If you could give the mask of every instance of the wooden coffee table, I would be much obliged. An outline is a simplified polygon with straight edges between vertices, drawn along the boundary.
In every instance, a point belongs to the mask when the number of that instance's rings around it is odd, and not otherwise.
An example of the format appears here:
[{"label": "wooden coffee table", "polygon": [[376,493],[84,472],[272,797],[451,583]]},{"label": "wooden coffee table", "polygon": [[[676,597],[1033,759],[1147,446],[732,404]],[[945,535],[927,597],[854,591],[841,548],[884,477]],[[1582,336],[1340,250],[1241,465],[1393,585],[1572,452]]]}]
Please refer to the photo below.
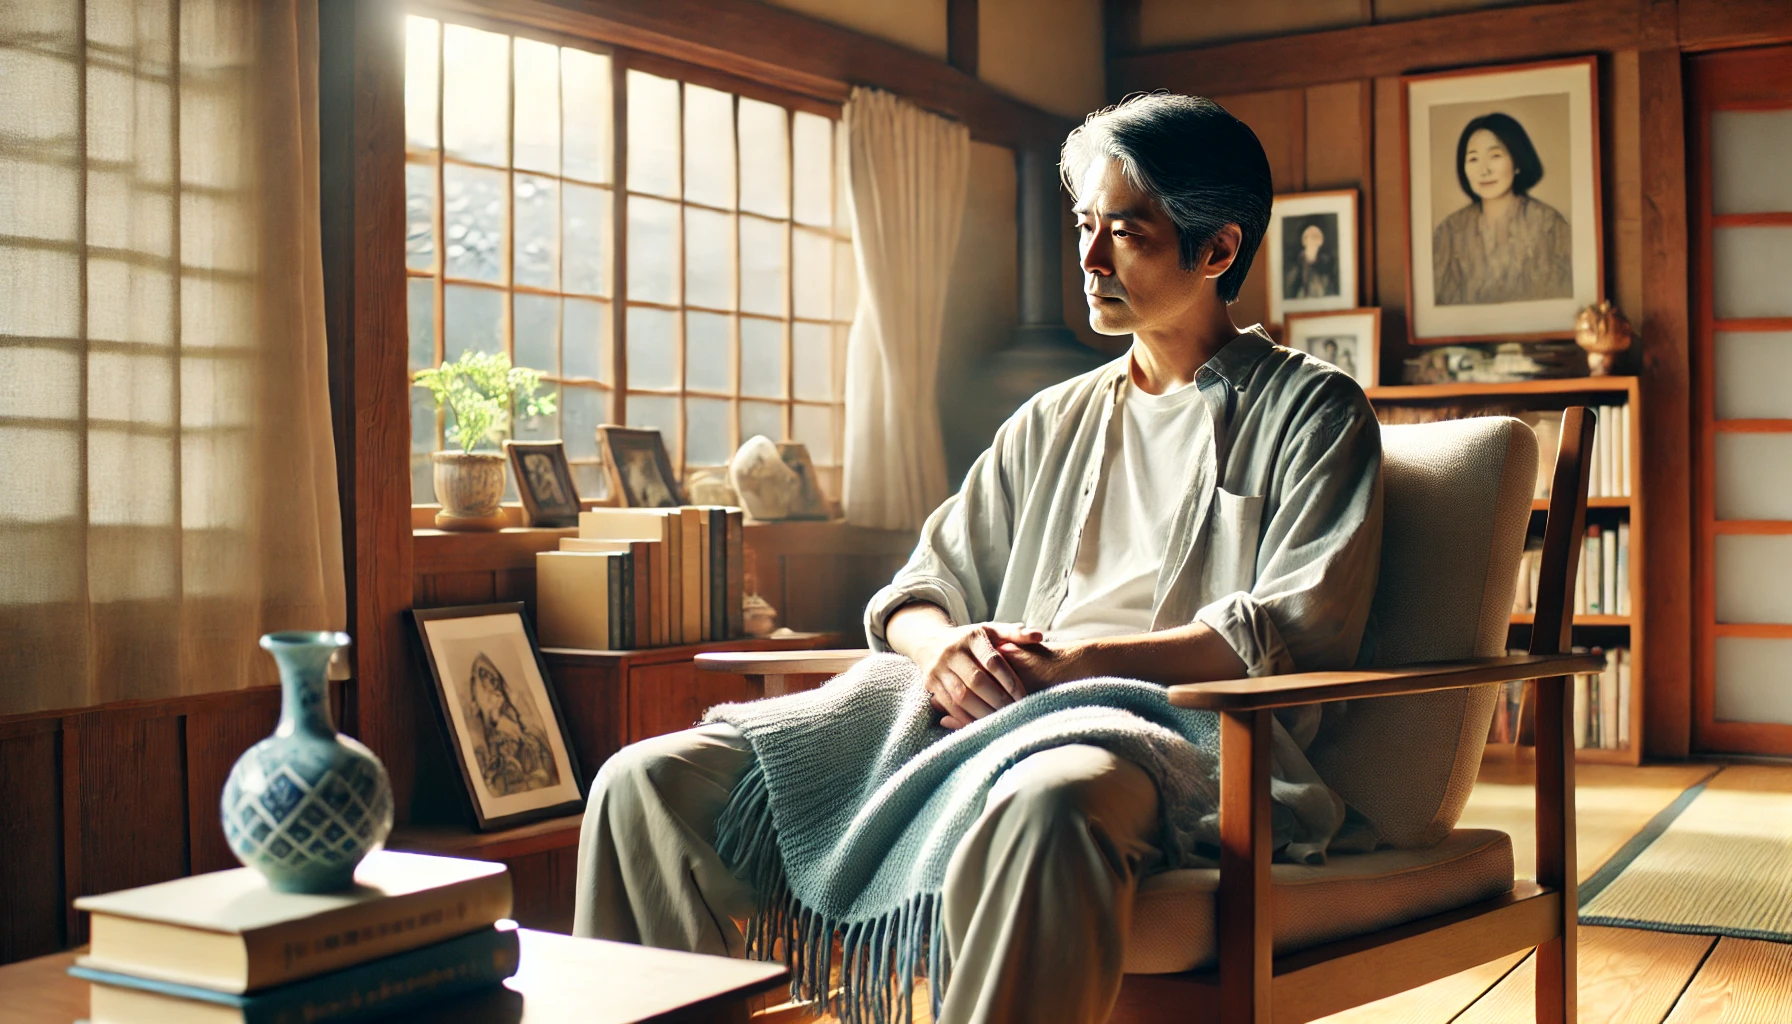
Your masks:
[{"label": "wooden coffee table", "polygon": [[[669,1022],[700,1024],[748,1021],[748,998],[787,983],[788,972],[784,965],[647,948],[635,945],[520,929],[521,961],[517,976],[477,997],[454,999],[388,1019],[393,1024],[641,1024]],[[68,1024],[88,1014],[88,983],[65,974],[78,953],[68,951],[0,967],[0,1024]]]}]

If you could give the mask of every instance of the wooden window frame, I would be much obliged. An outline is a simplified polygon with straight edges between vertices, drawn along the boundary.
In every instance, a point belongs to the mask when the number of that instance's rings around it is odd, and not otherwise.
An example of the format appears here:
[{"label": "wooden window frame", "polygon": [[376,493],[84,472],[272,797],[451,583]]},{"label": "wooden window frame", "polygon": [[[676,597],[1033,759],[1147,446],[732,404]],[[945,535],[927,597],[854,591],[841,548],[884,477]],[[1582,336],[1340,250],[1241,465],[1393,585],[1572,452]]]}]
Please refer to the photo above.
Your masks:
[{"label": "wooden window frame", "polygon": [[[456,4],[406,3],[403,13],[436,20],[435,149],[414,149],[406,135],[404,164],[434,167],[431,225],[435,252],[429,269],[405,267],[407,290],[413,280],[432,280],[433,355],[438,366],[446,353],[445,297],[448,284],[493,290],[501,295],[500,345],[514,359],[515,295],[526,294],[604,302],[608,317],[608,381],[564,377],[564,335],[557,333],[560,370],[543,373],[543,381],[564,391],[567,386],[595,389],[606,397],[607,423],[628,424],[629,396],[673,398],[676,402],[676,427],[664,440],[681,479],[708,464],[689,464],[686,402],[691,398],[729,401],[728,442],[730,453],[741,444],[743,402],[779,405],[782,438],[793,438],[798,407],[826,409],[834,457],[815,466],[824,488],[837,498],[843,470],[845,336],[853,311],[832,308],[840,290],[833,277],[839,268],[836,247],[852,238],[841,203],[844,166],[840,128],[842,105],[698,65],[613,44],[591,36],[558,32],[460,9]],[[515,168],[516,38],[607,56],[610,70],[610,175],[603,184],[565,177],[564,167],[552,174]],[[607,288],[599,295],[566,292],[564,279],[554,290],[515,284],[515,184],[518,173],[555,180],[562,210],[566,183],[601,189],[608,195],[611,231]],[[443,134],[446,26],[453,24],[500,34],[510,38],[506,104],[506,167],[447,156]],[[451,163],[505,174],[504,238],[497,283],[448,276],[443,214],[445,166]],[[685,83],[732,93],[736,133],[733,207],[726,209],[684,197],[683,88]],[[636,190],[628,182],[628,72],[638,71],[679,82],[677,198]],[[739,209],[739,103],[744,97],[784,108],[786,215],[774,217]],[[627,295],[628,202],[635,197],[670,204],[677,209],[673,232],[677,247],[675,304],[637,299]],[[689,207],[728,216],[733,237],[730,310],[685,303],[685,209]],[[828,224],[812,225],[796,221],[795,114],[802,112],[834,120]],[[784,291],[780,315],[741,310],[740,224],[743,217],[779,225],[783,240]],[[628,378],[628,309],[638,307],[674,313],[672,388],[635,386]],[[729,317],[729,388],[726,392],[688,387],[684,314],[687,310]],[[780,324],[784,376],[781,396],[742,395],[740,325],[745,318]],[[829,246],[829,319],[797,316],[794,241],[798,229],[823,234]],[[821,325],[829,331],[831,401],[796,397],[796,325]],[[436,447],[444,448],[445,413],[436,410]],[[407,458],[415,498],[416,451]],[[555,232],[557,241],[565,229],[563,211]],[[593,458],[571,460],[589,466]]]}]

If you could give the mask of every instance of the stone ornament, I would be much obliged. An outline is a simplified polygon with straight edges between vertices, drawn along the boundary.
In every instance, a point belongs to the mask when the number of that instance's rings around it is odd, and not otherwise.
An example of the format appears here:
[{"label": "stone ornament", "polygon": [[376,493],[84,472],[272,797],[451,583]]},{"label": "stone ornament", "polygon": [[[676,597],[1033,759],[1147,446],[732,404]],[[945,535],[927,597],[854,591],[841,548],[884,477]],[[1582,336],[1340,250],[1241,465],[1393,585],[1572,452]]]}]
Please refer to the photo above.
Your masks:
[{"label": "stone ornament", "polygon": [[730,462],[729,473],[731,482],[748,516],[761,521],[779,520],[791,517],[803,493],[803,480],[784,461],[776,445],[763,435],[756,435],[744,442]]}]

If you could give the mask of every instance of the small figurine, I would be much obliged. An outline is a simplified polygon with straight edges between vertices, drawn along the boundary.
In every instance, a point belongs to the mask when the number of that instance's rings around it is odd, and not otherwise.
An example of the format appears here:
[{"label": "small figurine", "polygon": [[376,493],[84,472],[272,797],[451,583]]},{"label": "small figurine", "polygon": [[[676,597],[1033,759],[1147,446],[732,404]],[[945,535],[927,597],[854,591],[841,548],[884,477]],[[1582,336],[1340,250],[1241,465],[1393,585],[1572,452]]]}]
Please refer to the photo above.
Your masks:
[{"label": "small figurine", "polygon": [[1602,300],[1596,305],[1586,307],[1577,314],[1575,322],[1575,342],[1586,352],[1591,376],[1611,375],[1615,356],[1631,347],[1634,332],[1632,326],[1619,310],[1608,300]]}]

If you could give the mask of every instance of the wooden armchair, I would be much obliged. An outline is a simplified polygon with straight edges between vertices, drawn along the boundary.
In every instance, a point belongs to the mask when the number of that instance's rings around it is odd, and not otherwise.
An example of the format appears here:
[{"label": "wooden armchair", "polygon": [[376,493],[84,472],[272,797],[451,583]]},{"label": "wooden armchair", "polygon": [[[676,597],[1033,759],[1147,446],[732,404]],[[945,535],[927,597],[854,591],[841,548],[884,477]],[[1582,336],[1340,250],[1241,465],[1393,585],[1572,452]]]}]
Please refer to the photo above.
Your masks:
[{"label": "wooden armchair", "polygon": [[[1473,639],[1449,641],[1485,656],[1358,671],[1316,672],[1169,687],[1174,705],[1214,710],[1221,718],[1220,869],[1164,872],[1141,885],[1128,952],[1128,972],[1112,1020],[1296,1024],[1394,994],[1523,949],[1537,948],[1536,1019],[1540,1024],[1568,1024],[1576,1019],[1576,897],[1571,675],[1600,669],[1598,656],[1568,654],[1575,576],[1584,524],[1594,415],[1578,406],[1565,414],[1545,535],[1535,622],[1528,656],[1501,655],[1537,457],[1534,437],[1514,420],[1487,419],[1384,429],[1387,532],[1376,614],[1428,606],[1426,588],[1466,536],[1485,582],[1469,580]],[[1396,808],[1372,811],[1384,843],[1407,848],[1333,855],[1326,866],[1271,865],[1270,716],[1277,707],[1351,700],[1343,726],[1360,734],[1310,754],[1327,782],[1352,754],[1418,723],[1456,731],[1442,752],[1445,780],[1414,779],[1413,790],[1442,795],[1424,802],[1416,832]],[[1494,684],[1535,681],[1537,879],[1514,881],[1508,836],[1453,828],[1478,765],[1496,695]],[[850,668],[866,650],[698,655],[698,669],[756,676],[769,696]],[[1341,896],[1317,902],[1334,920],[1314,926],[1312,894],[1330,886]],[[1437,642],[1428,628],[1422,638],[1384,646],[1387,658]],[[1407,763],[1407,751],[1381,753],[1380,781]],[[1353,807],[1367,806],[1369,790],[1344,790]],[[1135,967],[1132,944],[1160,949]],[[1451,523],[1434,522],[1440,499],[1454,512]],[[1392,874],[1395,886],[1374,888]]]}]

